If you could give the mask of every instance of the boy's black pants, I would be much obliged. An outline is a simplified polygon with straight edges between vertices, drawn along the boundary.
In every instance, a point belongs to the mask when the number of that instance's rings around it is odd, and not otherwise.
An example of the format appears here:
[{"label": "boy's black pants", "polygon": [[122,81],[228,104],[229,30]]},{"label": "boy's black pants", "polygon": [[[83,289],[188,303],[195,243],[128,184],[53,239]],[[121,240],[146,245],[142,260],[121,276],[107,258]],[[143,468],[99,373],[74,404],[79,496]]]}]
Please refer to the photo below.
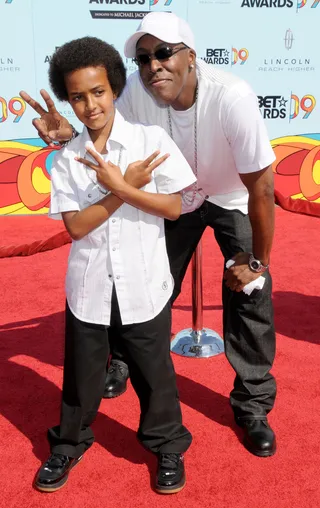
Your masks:
[{"label": "boy's black pants", "polygon": [[130,325],[122,325],[115,289],[112,298],[112,306],[110,327],[83,322],[74,317],[67,304],[66,312],[65,353],[61,416],[60,425],[49,429],[48,436],[52,452],[67,455],[76,459],[93,444],[94,435],[90,427],[96,416],[104,390],[106,365],[109,354],[109,338],[120,341],[125,360],[129,367],[131,382],[139,398],[141,411],[138,433],[138,438],[145,447],[155,453],[184,453],[190,445],[192,438],[190,433],[183,425],[174,369],[170,354],[171,311],[169,302],[154,320]]}]

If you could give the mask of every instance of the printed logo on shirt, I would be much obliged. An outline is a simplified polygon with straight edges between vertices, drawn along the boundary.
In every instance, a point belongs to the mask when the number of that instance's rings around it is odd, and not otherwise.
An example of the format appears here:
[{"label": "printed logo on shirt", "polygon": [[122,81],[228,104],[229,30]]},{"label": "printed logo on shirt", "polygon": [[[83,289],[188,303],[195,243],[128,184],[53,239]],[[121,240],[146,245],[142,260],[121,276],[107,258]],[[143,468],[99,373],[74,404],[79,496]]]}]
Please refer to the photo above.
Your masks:
[{"label": "printed logo on shirt", "polygon": [[[92,7],[101,5],[110,7],[110,10],[90,10],[91,17],[94,19],[134,19],[132,20],[140,19],[150,12],[150,9],[155,6],[160,6],[167,7],[171,6],[173,0],[89,0],[89,5]],[[128,6],[129,10],[112,10],[118,6],[123,7]],[[142,6],[148,8],[148,10],[139,10]]]},{"label": "printed logo on shirt", "polygon": [[[278,55],[270,55],[267,57],[263,58],[257,67],[257,71],[266,73],[271,72],[275,73],[288,72],[294,73],[305,72],[313,72],[317,69],[314,64],[314,60],[310,56],[306,56],[302,54],[297,55],[297,49],[292,49],[295,38],[291,29],[287,29],[283,38],[283,34],[279,34],[279,48],[282,46],[282,51],[280,50]],[[280,45],[282,38],[285,43]],[[303,43],[301,47],[304,47]]]},{"label": "printed logo on shirt", "polygon": [[248,59],[249,55],[249,52],[247,48],[236,49],[235,47],[232,47],[231,50],[224,48],[206,48],[206,56],[200,58],[207,63],[216,66],[223,65],[227,66],[230,65],[232,66],[236,64],[244,65]]},{"label": "printed logo on shirt", "polygon": [[293,93],[292,93],[290,97],[286,99],[284,95],[276,95],[258,96],[258,99],[260,111],[264,119],[276,120],[287,119],[289,122],[295,119],[308,119],[311,114],[314,110],[316,106],[316,100],[313,95],[307,94],[303,96],[299,96]]},{"label": "printed logo on shirt", "polygon": [[256,8],[295,8],[297,12],[306,6],[308,6],[312,8],[316,8],[320,2],[320,0],[261,0],[242,0],[241,7]]}]

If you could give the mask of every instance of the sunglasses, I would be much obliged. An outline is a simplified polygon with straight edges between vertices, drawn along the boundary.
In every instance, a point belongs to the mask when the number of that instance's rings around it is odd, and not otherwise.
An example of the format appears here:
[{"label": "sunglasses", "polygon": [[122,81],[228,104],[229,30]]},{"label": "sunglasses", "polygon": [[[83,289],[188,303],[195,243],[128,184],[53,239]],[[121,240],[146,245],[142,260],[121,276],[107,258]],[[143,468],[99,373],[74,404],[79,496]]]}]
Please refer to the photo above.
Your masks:
[{"label": "sunglasses", "polygon": [[175,54],[182,50],[188,49],[186,45],[177,49],[173,49],[172,47],[166,46],[158,49],[153,53],[149,54],[145,53],[139,54],[132,60],[139,66],[146,65],[150,63],[152,59],[155,59],[161,62],[162,61],[168,60],[170,58]]}]

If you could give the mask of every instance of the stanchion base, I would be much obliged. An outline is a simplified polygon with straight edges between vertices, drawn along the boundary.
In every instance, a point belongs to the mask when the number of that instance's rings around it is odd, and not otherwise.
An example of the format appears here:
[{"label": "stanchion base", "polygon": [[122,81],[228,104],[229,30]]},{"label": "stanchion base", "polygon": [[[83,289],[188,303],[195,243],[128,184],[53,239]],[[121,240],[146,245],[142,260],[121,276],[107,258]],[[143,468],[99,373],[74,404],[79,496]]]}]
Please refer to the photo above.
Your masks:
[{"label": "stanchion base", "polygon": [[189,328],[181,331],[175,336],[171,343],[171,351],[176,354],[187,357],[206,358],[220,354],[224,352],[224,343],[221,337],[213,330],[205,328],[200,331],[196,332]]}]

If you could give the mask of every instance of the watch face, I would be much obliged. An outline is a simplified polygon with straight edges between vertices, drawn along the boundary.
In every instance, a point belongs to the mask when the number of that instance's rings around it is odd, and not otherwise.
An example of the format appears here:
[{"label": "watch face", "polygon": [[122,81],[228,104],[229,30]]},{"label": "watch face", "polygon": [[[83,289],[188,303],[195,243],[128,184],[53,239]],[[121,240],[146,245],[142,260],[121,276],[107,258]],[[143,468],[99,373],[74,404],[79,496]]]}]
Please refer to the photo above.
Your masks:
[{"label": "watch face", "polygon": [[254,270],[258,270],[260,267],[260,263],[256,260],[252,260],[251,263],[251,268]]}]

